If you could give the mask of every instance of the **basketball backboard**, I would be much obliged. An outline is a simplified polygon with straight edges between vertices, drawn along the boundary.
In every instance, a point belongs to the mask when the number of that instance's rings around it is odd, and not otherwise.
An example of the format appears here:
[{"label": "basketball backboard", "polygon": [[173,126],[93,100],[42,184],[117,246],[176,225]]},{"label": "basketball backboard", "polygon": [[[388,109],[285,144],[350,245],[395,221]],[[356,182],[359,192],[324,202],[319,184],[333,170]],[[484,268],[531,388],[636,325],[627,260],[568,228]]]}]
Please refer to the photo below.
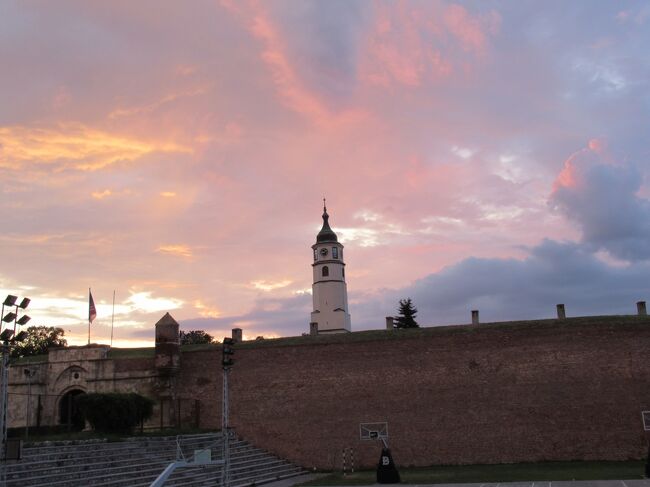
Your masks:
[{"label": "basketball backboard", "polygon": [[388,431],[386,422],[377,422],[373,423],[360,423],[360,440],[371,440],[388,439]]}]

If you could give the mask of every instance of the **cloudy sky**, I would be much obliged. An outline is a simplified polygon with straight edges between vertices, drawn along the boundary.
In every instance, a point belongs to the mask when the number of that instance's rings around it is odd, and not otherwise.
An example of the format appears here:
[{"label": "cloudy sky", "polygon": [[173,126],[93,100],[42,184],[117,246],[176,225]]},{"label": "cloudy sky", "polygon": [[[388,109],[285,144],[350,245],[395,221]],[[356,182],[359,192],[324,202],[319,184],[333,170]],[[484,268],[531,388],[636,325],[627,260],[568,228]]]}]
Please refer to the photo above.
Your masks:
[{"label": "cloudy sky", "polygon": [[66,1],[6,0],[0,4],[0,201],[2,210],[0,292],[32,297],[31,324],[62,326],[71,343],[85,343],[89,286],[99,307],[91,339],[106,344],[110,335],[112,295],[115,289],[115,345],[152,344],[154,323],[168,310],[186,329],[205,329],[218,338],[241,326],[247,338],[296,335],[307,331],[311,306],[311,247],[321,224],[322,198],[326,196],[332,225],[346,247],[347,276],[353,329],[383,328],[384,316],[395,313],[399,298],[413,297],[422,326],[469,322],[471,309],[480,309],[482,321],[553,317],[556,303],[566,303],[567,315],[634,314],[636,301],[650,299],[650,5],[644,1],[292,1]]}]

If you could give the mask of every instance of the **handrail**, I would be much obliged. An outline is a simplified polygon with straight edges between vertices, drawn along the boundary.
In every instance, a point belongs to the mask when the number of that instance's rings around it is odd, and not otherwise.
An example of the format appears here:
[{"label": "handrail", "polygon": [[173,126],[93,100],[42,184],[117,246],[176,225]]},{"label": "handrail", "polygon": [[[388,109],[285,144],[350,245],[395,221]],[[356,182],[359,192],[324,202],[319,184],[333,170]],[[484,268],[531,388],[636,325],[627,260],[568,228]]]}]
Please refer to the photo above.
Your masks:
[{"label": "handrail", "polygon": [[[194,462],[188,462],[184,460],[180,461],[176,461],[169,464],[165,469],[150,485],[150,487],[162,487],[166,481],[177,468],[194,466]],[[216,461],[207,462],[195,465],[223,465],[225,461],[221,460],[214,460]]]},{"label": "handrail", "polygon": [[169,464],[163,471],[150,485],[150,487],[162,487],[169,476],[174,472],[176,468],[187,465],[187,462],[183,461],[176,461]]},{"label": "handrail", "polygon": [[[194,453],[187,459],[182,450],[181,445],[182,435],[176,435],[176,461],[170,463],[163,471],[150,485],[150,487],[162,487],[167,479],[168,479],[177,468],[198,465],[225,465],[225,460],[216,460],[208,462],[196,463],[194,459]],[[219,440],[215,440],[213,443],[209,444],[207,448],[211,449]],[[223,437],[223,431],[221,436]]]}]

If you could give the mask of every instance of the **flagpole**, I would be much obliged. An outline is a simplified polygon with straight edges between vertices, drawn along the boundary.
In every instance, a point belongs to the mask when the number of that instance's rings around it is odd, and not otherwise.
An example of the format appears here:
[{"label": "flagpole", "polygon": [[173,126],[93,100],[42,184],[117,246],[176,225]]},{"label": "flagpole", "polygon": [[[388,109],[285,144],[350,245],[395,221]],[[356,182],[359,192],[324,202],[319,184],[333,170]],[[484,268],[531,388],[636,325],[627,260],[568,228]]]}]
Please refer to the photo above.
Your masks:
[{"label": "flagpole", "polygon": [[90,307],[91,293],[91,289],[89,286],[89,310],[88,329],[88,345],[90,345],[90,327],[91,323],[90,314]]},{"label": "flagpole", "polygon": [[112,314],[111,323],[111,335],[110,346],[112,349],[113,338],[113,334],[114,316],[115,296],[115,291],[114,289],[113,296]]},{"label": "flagpole", "polygon": [[88,322],[88,345],[90,345],[90,330],[92,322],[96,317],[97,316],[97,312],[91,291],[91,288],[89,288],[89,299]]}]

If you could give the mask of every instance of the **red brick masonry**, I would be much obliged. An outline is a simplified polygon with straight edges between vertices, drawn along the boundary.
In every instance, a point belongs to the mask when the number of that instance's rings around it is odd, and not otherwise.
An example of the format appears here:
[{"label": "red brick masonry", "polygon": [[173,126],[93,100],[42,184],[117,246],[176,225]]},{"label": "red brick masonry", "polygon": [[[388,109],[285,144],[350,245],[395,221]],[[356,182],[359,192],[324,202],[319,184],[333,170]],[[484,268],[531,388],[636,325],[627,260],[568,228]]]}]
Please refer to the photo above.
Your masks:
[{"label": "red brick masonry", "polygon": [[[238,346],[231,375],[231,422],[239,435],[257,445],[306,467],[331,468],[340,466],[342,447],[354,448],[357,465],[372,466],[377,462],[381,446],[377,441],[359,441],[359,422],[388,422],[391,449],[398,465],[468,464],[530,461],[640,458],[646,451],[640,411],[650,408],[650,319],[646,317],[596,317],[588,318],[433,328],[246,342]],[[221,409],[220,348],[182,353],[180,381],[181,396],[201,399],[201,426],[219,428]]]}]

